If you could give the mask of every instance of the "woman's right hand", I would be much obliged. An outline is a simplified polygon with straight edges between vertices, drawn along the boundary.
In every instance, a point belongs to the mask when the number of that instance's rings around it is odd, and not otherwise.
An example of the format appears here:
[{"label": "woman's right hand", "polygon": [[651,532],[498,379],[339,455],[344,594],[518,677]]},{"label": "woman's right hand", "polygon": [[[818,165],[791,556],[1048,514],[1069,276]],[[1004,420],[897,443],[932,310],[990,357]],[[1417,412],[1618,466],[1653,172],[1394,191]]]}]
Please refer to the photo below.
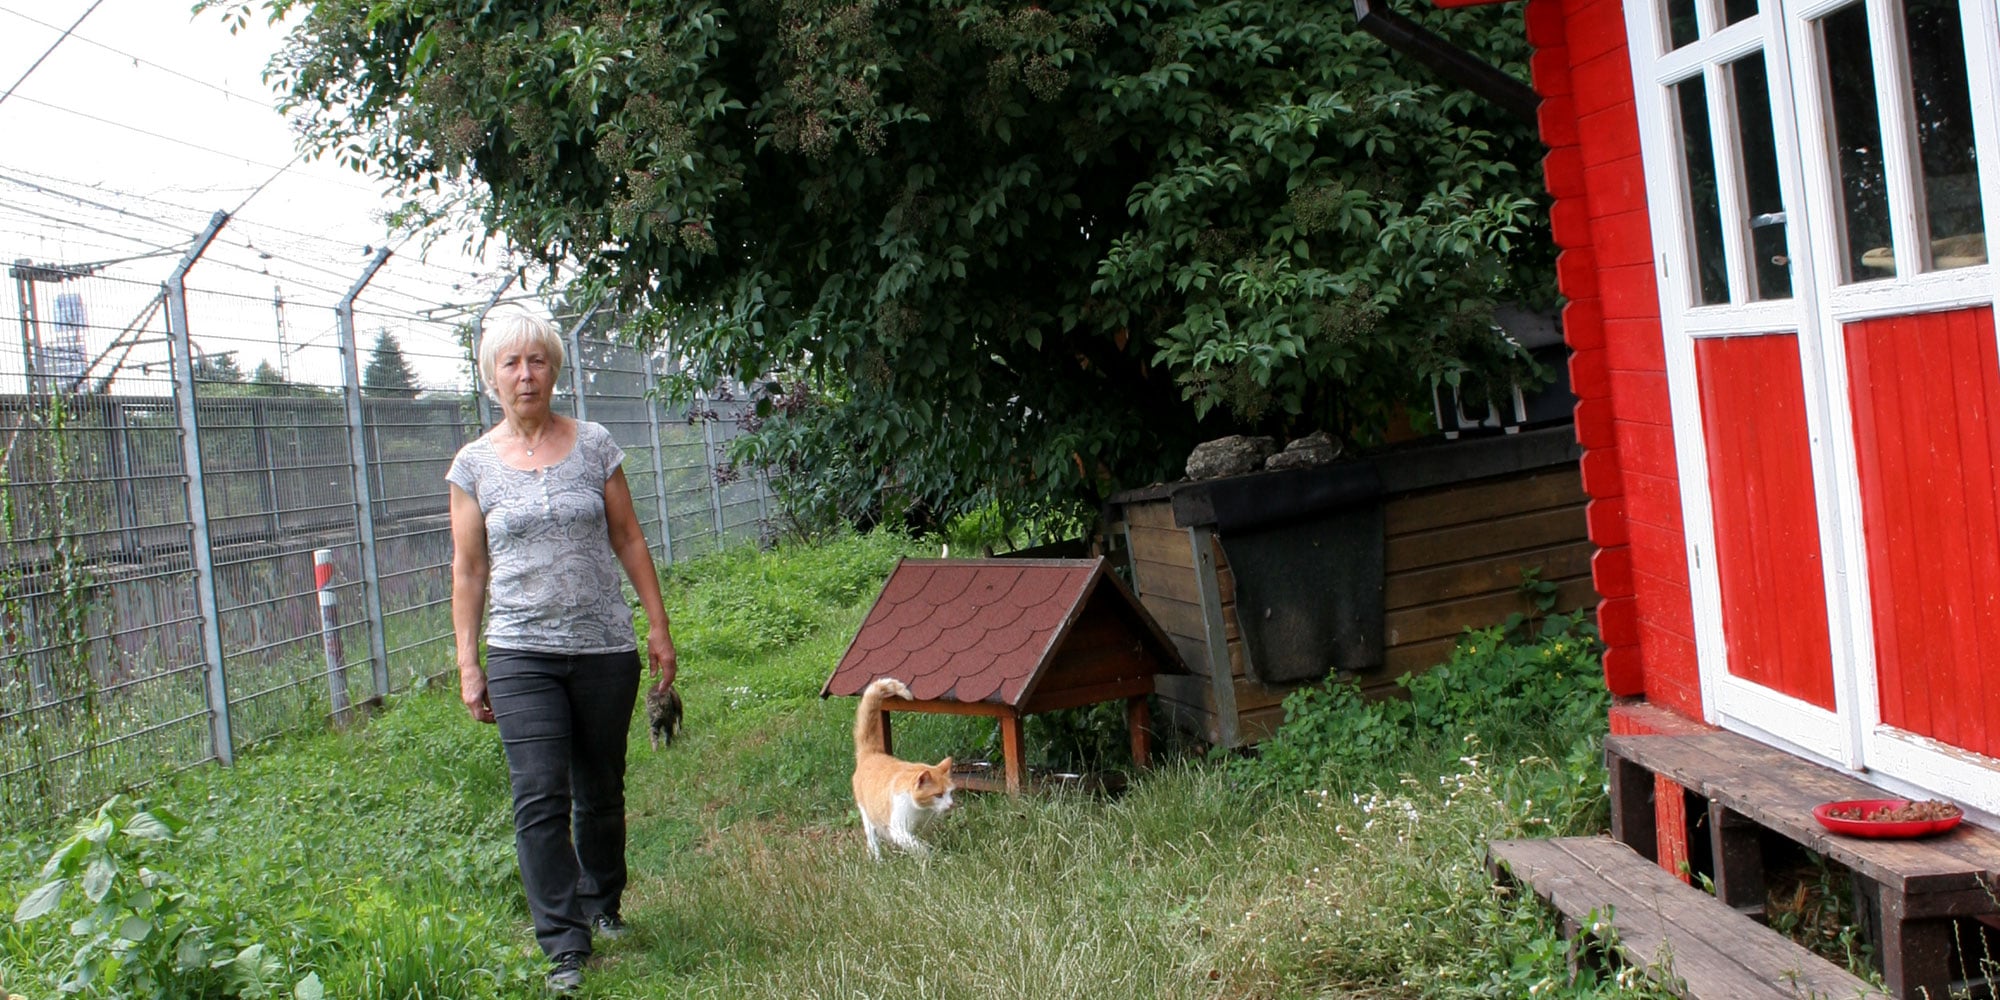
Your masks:
[{"label": "woman's right hand", "polygon": [[474,721],[491,724],[496,721],[490,703],[485,672],[476,670],[461,672],[461,697]]}]

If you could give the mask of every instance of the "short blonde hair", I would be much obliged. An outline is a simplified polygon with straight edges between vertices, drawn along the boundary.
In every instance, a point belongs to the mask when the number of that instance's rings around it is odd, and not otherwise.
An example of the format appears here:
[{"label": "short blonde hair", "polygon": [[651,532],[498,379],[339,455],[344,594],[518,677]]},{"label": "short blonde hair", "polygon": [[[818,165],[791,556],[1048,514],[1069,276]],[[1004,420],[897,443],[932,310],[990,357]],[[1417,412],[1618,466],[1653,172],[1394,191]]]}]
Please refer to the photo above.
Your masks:
[{"label": "short blonde hair", "polygon": [[487,393],[497,399],[495,389],[497,362],[502,352],[525,345],[541,349],[552,363],[552,379],[559,379],[565,363],[565,352],[561,336],[548,321],[526,311],[510,310],[488,325],[482,336],[477,355],[478,370]]}]

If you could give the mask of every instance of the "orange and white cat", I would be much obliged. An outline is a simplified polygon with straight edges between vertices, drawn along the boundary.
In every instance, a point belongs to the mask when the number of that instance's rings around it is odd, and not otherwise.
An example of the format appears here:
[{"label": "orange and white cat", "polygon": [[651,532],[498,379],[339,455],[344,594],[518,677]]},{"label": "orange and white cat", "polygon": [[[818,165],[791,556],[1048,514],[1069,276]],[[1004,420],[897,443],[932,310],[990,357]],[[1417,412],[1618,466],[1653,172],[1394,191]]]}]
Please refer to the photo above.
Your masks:
[{"label": "orange and white cat", "polygon": [[930,849],[914,835],[921,823],[951,808],[954,787],[949,756],[935,766],[897,760],[886,751],[881,721],[881,705],[886,697],[911,698],[909,688],[894,678],[879,678],[867,686],[862,695],[854,728],[856,762],[852,784],[871,855],[879,860],[881,839],[917,856],[926,856]]}]

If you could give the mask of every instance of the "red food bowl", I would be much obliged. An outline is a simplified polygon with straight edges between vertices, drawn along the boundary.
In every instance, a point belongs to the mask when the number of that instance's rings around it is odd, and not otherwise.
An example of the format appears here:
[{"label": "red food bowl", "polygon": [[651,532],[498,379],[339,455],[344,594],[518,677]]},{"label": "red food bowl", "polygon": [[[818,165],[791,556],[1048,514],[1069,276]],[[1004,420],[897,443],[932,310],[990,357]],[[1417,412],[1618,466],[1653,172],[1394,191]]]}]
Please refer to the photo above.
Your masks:
[{"label": "red food bowl", "polygon": [[1893,798],[1832,801],[1820,804],[1813,809],[1814,818],[1823,826],[1833,832],[1857,837],[1887,839],[1905,839],[1933,835],[1950,830],[1961,822],[1964,813],[1955,806],[1952,815],[1926,820],[1879,821],[1836,817],[1830,814],[1836,810],[1859,809],[1864,816],[1883,809],[1895,809],[1909,804],[1910,800]]}]

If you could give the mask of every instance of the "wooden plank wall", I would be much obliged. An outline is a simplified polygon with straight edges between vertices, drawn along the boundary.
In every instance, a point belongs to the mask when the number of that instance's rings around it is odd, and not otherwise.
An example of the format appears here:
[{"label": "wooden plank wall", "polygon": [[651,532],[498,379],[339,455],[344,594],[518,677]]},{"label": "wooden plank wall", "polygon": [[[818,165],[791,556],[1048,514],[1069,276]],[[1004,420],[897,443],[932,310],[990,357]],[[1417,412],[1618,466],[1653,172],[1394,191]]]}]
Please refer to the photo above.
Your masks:
[{"label": "wooden plank wall", "polygon": [[1498,624],[1513,613],[1533,610],[1521,589],[1523,568],[1538,568],[1542,579],[1559,586],[1558,611],[1589,607],[1597,601],[1590,579],[1590,560],[1595,550],[1586,536],[1584,509],[1586,501],[1576,466],[1559,466],[1391,497],[1385,511],[1386,555],[1386,665],[1380,673],[1362,679],[1365,690],[1394,685],[1395,677],[1443,662],[1464,630]]},{"label": "wooden plank wall", "polygon": [[[1183,731],[1198,733],[1210,743],[1224,742],[1215,710],[1202,610],[1190,531],[1175,526],[1170,499],[1127,505],[1122,510],[1134,592],[1177,648],[1192,673],[1187,676],[1162,675],[1156,678],[1156,691],[1165,714]],[[1218,586],[1223,602],[1232,664],[1240,674],[1241,642],[1234,615],[1234,580],[1216,546]]]},{"label": "wooden plank wall", "polygon": [[[1512,613],[1532,609],[1520,589],[1523,567],[1540,567],[1542,578],[1559,586],[1559,611],[1588,607],[1597,601],[1589,579],[1593,548],[1586,536],[1583,493],[1576,465],[1567,464],[1391,496],[1385,506],[1385,665],[1382,670],[1350,677],[1374,697],[1393,694],[1396,677],[1441,663],[1465,628],[1495,625]],[[1189,529],[1175,526],[1169,498],[1124,504],[1120,509],[1135,592],[1179,648],[1193,675],[1158,677],[1157,689],[1164,711],[1182,729],[1222,743]],[[1269,686],[1247,675],[1235,613],[1233,576],[1218,543],[1215,553],[1240,744],[1258,743],[1282,723],[1282,699],[1299,685]]]}]

